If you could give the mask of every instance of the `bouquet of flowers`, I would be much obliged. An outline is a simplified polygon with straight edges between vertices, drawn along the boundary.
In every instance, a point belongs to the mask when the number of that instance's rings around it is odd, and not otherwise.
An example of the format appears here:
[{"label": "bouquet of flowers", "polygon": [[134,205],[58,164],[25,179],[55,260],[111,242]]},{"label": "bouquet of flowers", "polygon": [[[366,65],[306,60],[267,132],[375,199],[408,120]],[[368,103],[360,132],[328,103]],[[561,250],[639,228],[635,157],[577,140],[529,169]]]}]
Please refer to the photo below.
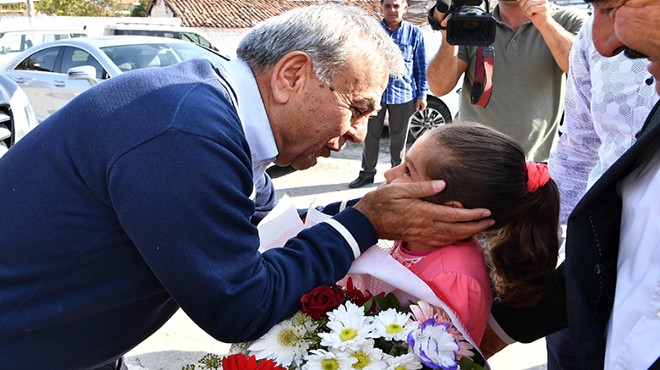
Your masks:
[{"label": "bouquet of flowers", "polygon": [[[353,263],[348,277],[331,286],[320,286],[300,298],[302,309],[291,318],[281,322],[260,338],[252,342],[233,347],[230,355],[224,358],[214,355],[208,355],[199,362],[207,369],[240,370],[326,370],[377,369],[400,370],[410,369],[483,370],[486,365],[483,357],[454,312],[432,292],[424,282],[378,247],[372,247]],[[297,214],[289,208],[280,210],[276,207],[278,223],[265,224],[272,229],[260,229],[263,251],[279,245],[294,233],[322,220],[324,216],[310,208],[306,224],[296,222]],[[404,308],[401,303],[417,302]],[[183,370],[196,369],[193,364]],[[285,234],[280,231],[289,228]]]},{"label": "bouquet of flowers", "polygon": [[[278,324],[262,337],[251,343],[239,354],[233,354],[220,361],[214,358],[217,367],[206,367],[226,370],[241,369],[325,370],[360,369],[438,369],[449,370],[483,369],[479,355],[475,356],[474,348],[454,325],[444,311],[423,301],[410,305],[407,310],[403,310],[398,300],[392,293],[374,295],[356,288],[349,277],[346,285],[321,286],[301,297],[302,309],[292,317]],[[234,366],[240,360],[240,367]]]},{"label": "bouquet of flowers", "polygon": [[482,369],[483,360],[452,322],[443,310],[422,301],[409,306],[407,310],[402,309],[398,300],[392,293],[375,295],[355,288],[349,276],[346,286],[320,286],[301,297],[302,308],[293,317],[274,326],[269,332],[250,344],[243,351],[220,360],[214,358],[215,363],[224,370],[239,369],[325,370],[358,369],[436,369],[451,370]]},{"label": "bouquet of flowers", "polygon": [[402,310],[397,298],[392,293],[373,296],[354,287],[349,277],[346,288],[336,285],[319,287],[301,297],[302,309],[290,319],[280,323],[248,347],[247,352],[259,359],[271,359],[288,369],[445,369],[480,369],[483,368],[472,361],[473,348],[452,324],[443,311],[422,301],[409,306],[409,310]]}]

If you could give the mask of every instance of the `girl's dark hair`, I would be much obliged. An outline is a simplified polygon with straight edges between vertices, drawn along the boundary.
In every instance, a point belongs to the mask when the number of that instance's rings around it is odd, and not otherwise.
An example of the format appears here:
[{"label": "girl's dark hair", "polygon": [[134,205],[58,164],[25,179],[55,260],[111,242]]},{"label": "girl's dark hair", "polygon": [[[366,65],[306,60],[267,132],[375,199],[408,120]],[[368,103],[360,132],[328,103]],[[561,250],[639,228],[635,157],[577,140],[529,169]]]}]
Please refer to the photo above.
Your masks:
[{"label": "girl's dark hair", "polygon": [[527,192],[527,172],[524,152],[518,143],[508,136],[485,126],[473,123],[455,123],[428,132],[431,143],[426,170],[431,179],[443,179],[446,183],[446,189],[428,200],[441,204],[450,201],[460,201],[465,208],[488,208],[496,222],[491,229],[493,235],[488,242],[490,248],[487,253],[491,267],[491,274],[498,297],[505,304],[515,307],[531,306],[539,302],[550,285],[557,262],[559,245],[558,235],[559,225],[559,194],[556,184],[552,179],[533,193]]}]

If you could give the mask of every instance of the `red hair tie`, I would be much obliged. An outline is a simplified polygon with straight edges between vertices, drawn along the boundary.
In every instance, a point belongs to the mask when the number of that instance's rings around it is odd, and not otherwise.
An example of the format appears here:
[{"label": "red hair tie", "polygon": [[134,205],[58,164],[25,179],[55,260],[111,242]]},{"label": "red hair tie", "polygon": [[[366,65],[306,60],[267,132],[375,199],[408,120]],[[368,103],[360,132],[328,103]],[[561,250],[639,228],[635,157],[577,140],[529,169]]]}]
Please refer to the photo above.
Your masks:
[{"label": "red hair tie", "polygon": [[533,193],[543,186],[548,182],[550,178],[550,174],[548,168],[546,164],[536,163],[532,161],[527,161],[526,163],[528,180],[527,183],[527,190],[529,193]]}]

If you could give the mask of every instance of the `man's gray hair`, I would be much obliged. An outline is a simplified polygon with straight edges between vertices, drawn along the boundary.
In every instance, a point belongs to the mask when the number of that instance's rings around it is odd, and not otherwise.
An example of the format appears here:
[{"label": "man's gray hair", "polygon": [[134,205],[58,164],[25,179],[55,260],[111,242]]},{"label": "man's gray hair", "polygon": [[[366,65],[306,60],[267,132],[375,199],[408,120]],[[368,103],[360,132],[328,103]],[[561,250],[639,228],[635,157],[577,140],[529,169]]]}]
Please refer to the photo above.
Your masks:
[{"label": "man's gray hair", "polygon": [[[374,58],[382,58],[387,62],[391,76],[397,78],[403,75],[405,68],[401,52],[376,19],[368,15],[366,11],[356,7],[337,4],[326,4],[303,7],[291,10],[269,19],[259,24],[246,34],[237,48],[237,56],[247,62],[256,74],[274,65],[285,55],[293,51],[303,51],[311,57],[316,76],[325,83],[329,83],[337,69],[344,67],[353,50],[374,50]],[[364,65],[369,65],[370,61],[365,59]]]}]

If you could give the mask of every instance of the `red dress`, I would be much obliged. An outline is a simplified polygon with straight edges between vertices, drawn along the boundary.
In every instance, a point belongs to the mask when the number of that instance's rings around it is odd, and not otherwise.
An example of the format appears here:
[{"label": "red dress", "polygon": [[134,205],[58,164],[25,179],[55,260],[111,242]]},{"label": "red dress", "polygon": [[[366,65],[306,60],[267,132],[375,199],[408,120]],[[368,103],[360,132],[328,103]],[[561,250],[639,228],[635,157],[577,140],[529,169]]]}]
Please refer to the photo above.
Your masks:
[{"label": "red dress", "polygon": [[403,242],[397,241],[390,251],[391,256],[405,266],[421,279],[431,288],[438,298],[452,308],[473,340],[479,345],[485,332],[493,298],[490,285],[490,280],[482,248],[476,239],[470,238],[452,245],[416,252],[405,249]]}]

